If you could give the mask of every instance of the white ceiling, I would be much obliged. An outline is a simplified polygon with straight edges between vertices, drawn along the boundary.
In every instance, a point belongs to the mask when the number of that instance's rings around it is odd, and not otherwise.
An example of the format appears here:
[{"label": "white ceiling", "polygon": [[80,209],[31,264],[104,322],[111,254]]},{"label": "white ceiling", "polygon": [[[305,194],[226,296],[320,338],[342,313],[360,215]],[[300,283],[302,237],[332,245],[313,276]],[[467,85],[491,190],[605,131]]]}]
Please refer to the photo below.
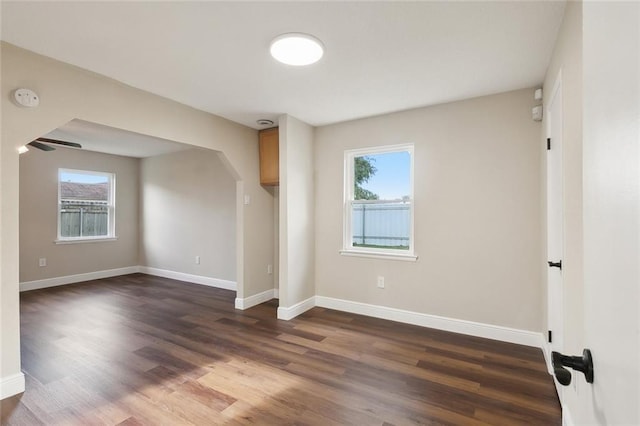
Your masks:
[{"label": "white ceiling", "polygon": [[[287,113],[313,125],[321,125],[417,107],[540,85],[550,58],[565,6],[564,1],[458,2],[185,2],[2,2],[2,40],[107,76],[136,87],[255,128],[258,117],[276,120],[280,114]],[[275,62],[268,53],[269,42],[276,36],[288,32],[305,32],[319,37],[327,48],[321,62],[308,67],[291,67]]]},{"label": "white ceiling", "polygon": [[55,130],[50,132],[42,137],[82,144],[84,150],[138,158],[142,158],[171,153],[193,148],[193,146],[110,127],[77,119],[76,118]]}]

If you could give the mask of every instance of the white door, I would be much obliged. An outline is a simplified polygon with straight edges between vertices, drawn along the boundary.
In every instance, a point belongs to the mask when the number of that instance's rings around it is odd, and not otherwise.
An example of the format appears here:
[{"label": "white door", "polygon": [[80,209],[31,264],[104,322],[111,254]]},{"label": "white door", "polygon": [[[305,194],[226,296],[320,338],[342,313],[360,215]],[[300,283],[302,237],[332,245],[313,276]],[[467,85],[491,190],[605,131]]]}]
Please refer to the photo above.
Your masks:
[{"label": "white door", "polygon": [[584,26],[583,62],[584,94],[583,136],[584,214],[584,346],[592,351],[594,370],[594,382],[588,385],[579,374],[577,393],[579,403],[572,415],[574,425],[640,425],[640,148],[640,2],[583,2]]},{"label": "white door", "polygon": [[[548,136],[547,145],[547,258],[548,262],[547,271],[548,318],[549,338],[549,353],[552,351],[563,352],[563,335],[564,331],[563,322],[563,281],[561,265],[563,257],[563,178],[562,149],[563,145],[562,136],[562,87],[561,74],[559,74],[550,97],[547,107],[547,132]],[[562,399],[561,386],[556,382],[560,399]],[[554,371],[549,364],[549,372]]]}]

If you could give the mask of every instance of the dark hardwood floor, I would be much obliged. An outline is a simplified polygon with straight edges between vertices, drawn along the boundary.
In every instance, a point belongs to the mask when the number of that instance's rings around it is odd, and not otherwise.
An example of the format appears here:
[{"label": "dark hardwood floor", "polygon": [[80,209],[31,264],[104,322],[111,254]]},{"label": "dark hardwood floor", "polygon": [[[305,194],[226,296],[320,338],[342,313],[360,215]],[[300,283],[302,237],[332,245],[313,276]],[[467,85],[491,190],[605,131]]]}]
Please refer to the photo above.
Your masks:
[{"label": "dark hardwood floor", "polygon": [[22,366],[26,376],[26,393],[1,401],[1,425],[162,425],[225,425],[248,424],[271,425],[403,425],[426,424],[468,425],[561,424],[559,403],[539,349],[487,340],[319,308],[315,308],[290,322],[276,320],[277,300],[243,311],[234,310],[234,292],[139,274],[21,293]]}]

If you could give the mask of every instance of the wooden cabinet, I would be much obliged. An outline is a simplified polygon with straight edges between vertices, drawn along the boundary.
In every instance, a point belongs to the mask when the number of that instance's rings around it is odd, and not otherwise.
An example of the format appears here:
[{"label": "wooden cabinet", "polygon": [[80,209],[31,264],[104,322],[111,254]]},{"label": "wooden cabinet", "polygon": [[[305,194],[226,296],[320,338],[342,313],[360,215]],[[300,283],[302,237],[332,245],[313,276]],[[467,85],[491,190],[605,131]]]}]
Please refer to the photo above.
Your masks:
[{"label": "wooden cabinet", "polygon": [[260,184],[266,186],[279,186],[279,137],[278,128],[272,128],[270,129],[266,129],[259,132],[259,145],[260,167]]}]

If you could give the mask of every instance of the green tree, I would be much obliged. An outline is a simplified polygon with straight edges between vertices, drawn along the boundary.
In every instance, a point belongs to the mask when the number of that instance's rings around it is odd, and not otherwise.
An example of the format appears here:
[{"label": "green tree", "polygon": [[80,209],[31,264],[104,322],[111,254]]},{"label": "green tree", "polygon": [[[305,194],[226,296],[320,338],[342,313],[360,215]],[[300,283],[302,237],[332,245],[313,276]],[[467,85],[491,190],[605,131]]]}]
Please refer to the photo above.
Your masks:
[{"label": "green tree", "polygon": [[354,170],[355,189],[354,194],[354,199],[359,200],[375,200],[380,199],[378,195],[362,187],[362,184],[366,183],[377,171],[376,167],[372,164],[376,159],[366,156],[355,157]]}]

